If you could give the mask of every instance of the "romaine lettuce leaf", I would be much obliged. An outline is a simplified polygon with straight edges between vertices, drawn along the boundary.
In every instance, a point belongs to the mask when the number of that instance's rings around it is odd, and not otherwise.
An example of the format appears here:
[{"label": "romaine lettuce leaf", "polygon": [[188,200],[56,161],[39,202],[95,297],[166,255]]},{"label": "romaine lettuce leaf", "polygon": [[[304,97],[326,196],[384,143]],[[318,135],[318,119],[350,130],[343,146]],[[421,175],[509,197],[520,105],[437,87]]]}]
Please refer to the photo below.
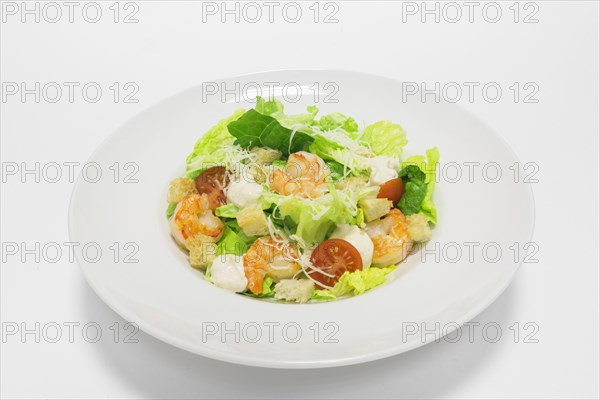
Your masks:
[{"label": "romaine lettuce leaf", "polygon": [[342,150],[346,148],[342,144],[338,142],[321,135],[316,135],[314,141],[310,147],[310,151],[318,155],[325,160],[333,160],[339,162],[341,162],[333,158],[333,151],[338,150]]},{"label": "romaine lettuce leaf", "polygon": [[250,297],[267,298],[274,297],[275,293],[275,283],[271,277],[270,276],[266,276],[263,281],[263,289],[261,293],[257,295],[256,295],[249,291],[244,292],[243,294]]},{"label": "romaine lettuce leaf", "polygon": [[284,109],[283,104],[278,100],[274,98],[269,100],[265,100],[265,99],[257,95],[256,100],[255,110],[260,113],[264,115],[270,116],[273,114],[282,113]]},{"label": "romaine lettuce leaf", "polygon": [[422,204],[421,212],[425,214],[433,224],[437,224],[437,209],[432,199],[433,192],[435,184],[437,165],[440,155],[437,147],[435,147],[426,151],[427,159],[427,169],[426,173],[427,193]]},{"label": "romaine lettuce leaf", "polygon": [[328,290],[320,290],[316,289],[318,290],[314,290],[311,296],[311,300],[335,300],[337,297]]},{"label": "romaine lettuce leaf", "polygon": [[357,270],[351,273],[345,272],[339,279],[332,289],[315,290],[311,298],[323,300],[331,300],[344,295],[360,295],[369,290],[386,282],[385,276],[394,270],[397,266],[393,265],[385,268],[369,268],[365,270]]},{"label": "romaine lettuce leaf", "polygon": [[228,131],[227,126],[229,123],[237,119],[244,114],[245,110],[241,109],[235,111],[231,116],[221,120],[215,125],[208,130],[205,134],[198,139],[191,154],[188,155],[186,162],[188,165],[200,159],[205,159],[210,161],[208,162],[217,161],[212,159],[214,154],[221,150],[223,146],[233,144],[235,139]]},{"label": "romaine lettuce leaf", "polygon": [[287,160],[274,160],[271,165],[272,167],[276,167],[280,168],[285,169],[285,168],[287,164]]},{"label": "romaine lettuce leaf", "polygon": [[230,203],[219,207],[215,209],[215,215],[219,217],[228,218],[235,218],[240,208],[234,204]]},{"label": "romaine lettuce leaf", "polygon": [[170,203],[167,208],[166,213],[166,215],[167,219],[171,219],[171,218],[174,213],[177,206],[177,203]]},{"label": "romaine lettuce leaf", "polygon": [[[426,156],[420,155],[415,155],[407,158],[402,164],[402,168],[399,175],[403,180],[405,184],[405,193],[397,206],[407,215],[421,212],[426,215],[433,224],[437,223],[437,210],[432,198],[436,177],[437,164],[440,156],[438,149],[435,147],[430,149],[426,150]],[[404,200],[405,196],[408,199]]]},{"label": "romaine lettuce leaf", "polygon": [[[307,113],[303,114],[286,115],[284,112],[284,105],[278,100],[274,98],[269,100],[266,100],[259,96],[257,96],[255,110],[264,115],[274,117],[282,125],[290,129],[298,125],[304,125],[309,126],[315,124],[315,117],[319,111],[316,106],[307,106]],[[299,128],[300,131],[307,133],[313,132],[307,127]]]},{"label": "romaine lettuce leaf", "polygon": [[328,186],[330,192],[316,199],[303,199],[296,197],[290,197],[274,195],[269,197],[270,201],[276,205],[276,211],[273,216],[283,222],[287,219],[286,227],[291,228],[295,227],[295,231],[290,233],[297,235],[309,246],[318,243],[324,240],[328,233],[335,228],[337,224],[356,224],[356,215],[357,209],[349,207],[338,194],[333,184],[329,182]]},{"label": "romaine lettuce leaf", "polygon": [[304,207],[301,211],[297,222],[296,235],[303,239],[305,243],[312,245],[320,242],[324,240],[328,233],[335,229],[335,223],[332,219],[329,211],[325,212],[322,216],[317,217],[315,212],[308,207]]},{"label": "romaine lettuce leaf", "polygon": [[340,113],[334,112],[321,117],[319,120],[319,125],[322,131],[326,131],[341,128],[349,133],[353,133],[358,131],[358,125],[354,119],[346,116]]},{"label": "romaine lettuce leaf", "polygon": [[329,170],[329,176],[326,177],[328,182],[331,182],[336,183],[343,179],[344,177],[344,165],[341,164],[336,161],[330,160],[325,161],[325,163],[328,166]]},{"label": "romaine lettuce leaf", "polygon": [[[345,146],[341,143],[344,139],[348,140],[349,138],[340,131],[338,135],[344,135],[336,140],[320,135],[315,135],[313,143],[309,146],[309,151],[317,155],[326,161],[334,161],[342,165],[344,165],[352,171],[354,175],[359,175],[368,176],[370,170],[370,166],[366,157],[360,155],[358,149],[351,149]],[[369,151],[365,148],[362,148],[363,152]]]},{"label": "romaine lettuce leaf", "polygon": [[245,253],[250,246],[256,239],[245,235],[239,226],[236,220],[228,220],[225,224],[223,235],[217,243],[217,255],[226,254],[230,254],[241,255]]},{"label": "romaine lettuce leaf", "polygon": [[365,219],[364,212],[362,208],[358,208],[357,214],[356,217],[356,225],[360,227],[362,227],[365,223]]},{"label": "romaine lettuce leaf", "polygon": [[245,113],[238,119],[229,123],[227,126],[230,134],[236,138],[234,143],[243,147],[252,147],[256,146],[267,147],[278,150],[285,156],[305,149],[314,139],[306,133],[299,131],[295,132],[279,123],[277,119],[260,113],[253,109]]},{"label": "romaine lettuce leaf", "polygon": [[249,246],[242,238],[229,227],[225,225],[223,235],[217,243],[217,255],[226,254],[233,254],[239,256],[243,255],[246,251]]},{"label": "romaine lettuce leaf", "polygon": [[402,127],[398,124],[395,124],[390,121],[380,121],[366,127],[360,138],[361,141],[367,143],[370,147],[373,153],[380,155],[390,156],[399,158],[403,148],[408,142],[406,138],[406,133]]}]

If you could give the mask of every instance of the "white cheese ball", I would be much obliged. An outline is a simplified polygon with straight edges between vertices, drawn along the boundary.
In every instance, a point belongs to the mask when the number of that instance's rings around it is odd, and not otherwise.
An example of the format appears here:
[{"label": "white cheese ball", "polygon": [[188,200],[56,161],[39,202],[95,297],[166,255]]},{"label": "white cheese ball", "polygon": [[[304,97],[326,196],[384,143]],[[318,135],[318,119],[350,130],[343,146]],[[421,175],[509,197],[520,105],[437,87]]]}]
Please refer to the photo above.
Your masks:
[{"label": "white cheese ball", "polygon": [[217,257],[213,262],[211,269],[211,281],[217,286],[235,292],[243,292],[247,289],[248,281],[244,273],[243,261],[243,257],[230,254],[226,254]]},{"label": "white cheese ball", "polygon": [[242,179],[233,181],[230,183],[226,191],[228,202],[232,203],[241,208],[244,208],[256,204],[263,192],[263,188],[260,184],[246,180],[242,178]]},{"label": "white cheese ball", "polygon": [[367,160],[371,168],[371,173],[370,177],[369,184],[374,185],[382,185],[386,182],[390,180],[398,177],[398,173],[400,166],[398,159],[393,157],[385,156],[377,156]]},{"label": "white cheese ball", "polygon": [[354,246],[360,253],[363,264],[363,269],[369,268],[372,262],[374,249],[373,242],[365,231],[361,230],[358,226],[342,224],[338,226],[331,236],[331,238],[337,238],[345,240]]}]

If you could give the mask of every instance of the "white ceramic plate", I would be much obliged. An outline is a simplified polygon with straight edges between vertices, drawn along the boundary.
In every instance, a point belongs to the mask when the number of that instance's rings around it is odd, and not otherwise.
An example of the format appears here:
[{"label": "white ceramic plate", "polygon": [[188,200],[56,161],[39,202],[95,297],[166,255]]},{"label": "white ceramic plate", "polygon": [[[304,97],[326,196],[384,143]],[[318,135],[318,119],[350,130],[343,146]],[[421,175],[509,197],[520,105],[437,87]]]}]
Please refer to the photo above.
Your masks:
[{"label": "white ceramic plate", "polygon": [[[360,363],[402,353],[450,333],[491,304],[509,284],[519,266],[523,251],[515,259],[516,247],[523,247],[531,239],[535,210],[529,185],[523,182],[523,170],[515,183],[515,155],[498,135],[460,107],[448,103],[422,102],[419,95],[403,96],[403,85],[398,81],[361,73],[337,71],[279,71],[244,76],[199,86],[160,102],[123,125],[100,146],[90,160],[102,169],[103,177],[93,184],[93,167],[85,180],[80,177],[72,194],[69,223],[71,240],[87,245],[87,257],[77,256],[88,283],[107,304],[128,321],[137,323],[142,330],[168,343],[206,357],[248,365],[284,368],[316,368]],[[340,111],[366,124],[386,118],[402,124],[408,133],[407,153],[423,153],[427,147],[439,146],[442,167],[434,198],[438,206],[439,220],[426,252],[422,250],[400,266],[397,279],[364,295],[330,303],[297,305],[266,302],[227,292],[204,281],[200,273],[190,268],[184,255],[170,238],[165,215],[167,183],[183,171],[184,161],[199,136],[220,119],[230,115],[234,109],[253,107],[240,97],[254,98],[257,86],[273,86],[275,95],[285,101],[288,112],[300,112],[315,101],[322,113]],[[223,89],[237,90],[237,98],[230,92],[222,99]],[[99,246],[103,253],[97,262],[95,250]],[[499,167],[502,177],[493,183]],[[115,168],[121,171],[115,184]],[[469,164],[474,172],[469,179]],[[295,99],[300,86],[301,97]],[[457,170],[463,175],[457,181]]]}]

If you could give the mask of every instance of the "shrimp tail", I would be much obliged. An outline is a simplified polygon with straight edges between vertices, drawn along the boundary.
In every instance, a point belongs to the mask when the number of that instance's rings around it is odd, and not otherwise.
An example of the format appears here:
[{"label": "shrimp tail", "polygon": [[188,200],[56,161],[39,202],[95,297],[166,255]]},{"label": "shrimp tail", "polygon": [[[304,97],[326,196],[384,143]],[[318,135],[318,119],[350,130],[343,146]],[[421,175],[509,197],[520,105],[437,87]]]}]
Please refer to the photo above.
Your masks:
[{"label": "shrimp tail", "polygon": [[248,281],[248,288],[253,294],[258,295],[262,293],[264,285],[264,279],[266,275],[266,271],[262,269],[258,269],[249,267],[244,267],[244,272],[246,277]]}]

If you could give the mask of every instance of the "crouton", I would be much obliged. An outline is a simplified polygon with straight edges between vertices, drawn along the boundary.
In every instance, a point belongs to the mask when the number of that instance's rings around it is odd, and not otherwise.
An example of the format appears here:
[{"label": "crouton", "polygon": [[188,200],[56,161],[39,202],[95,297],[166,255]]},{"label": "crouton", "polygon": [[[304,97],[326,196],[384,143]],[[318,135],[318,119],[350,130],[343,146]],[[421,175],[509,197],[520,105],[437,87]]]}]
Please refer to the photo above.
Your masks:
[{"label": "crouton", "polygon": [[358,205],[363,209],[365,220],[368,222],[373,221],[386,215],[390,210],[393,206],[392,201],[384,198],[369,198],[367,199],[363,199],[358,202]]},{"label": "crouton", "polygon": [[418,213],[406,217],[407,227],[409,235],[413,241],[417,242],[421,242],[428,241],[432,235],[432,231],[429,225],[428,218],[423,213]]},{"label": "crouton", "polygon": [[197,192],[194,180],[187,178],[181,177],[175,179],[170,182],[169,191],[168,189],[167,201],[172,204],[174,203],[178,203],[183,200],[187,196]]},{"label": "crouton", "polygon": [[237,221],[246,236],[263,236],[269,234],[268,223],[266,216],[259,205],[247,207],[239,211],[236,216]]},{"label": "crouton", "polygon": [[189,260],[192,267],[200,269],[205,269],[216,258],[217,252],[217,245],[212,238],[208,238],[201,234],[186,239],[185,245],[189,251]]},{"label": "crouton", "polygon": [[283,279],[275,285],[275,299],[280,300],[292,301],[299,303],[306,303],[311,297],[314,290],[314,285],[312,281],[308,279]]}]

